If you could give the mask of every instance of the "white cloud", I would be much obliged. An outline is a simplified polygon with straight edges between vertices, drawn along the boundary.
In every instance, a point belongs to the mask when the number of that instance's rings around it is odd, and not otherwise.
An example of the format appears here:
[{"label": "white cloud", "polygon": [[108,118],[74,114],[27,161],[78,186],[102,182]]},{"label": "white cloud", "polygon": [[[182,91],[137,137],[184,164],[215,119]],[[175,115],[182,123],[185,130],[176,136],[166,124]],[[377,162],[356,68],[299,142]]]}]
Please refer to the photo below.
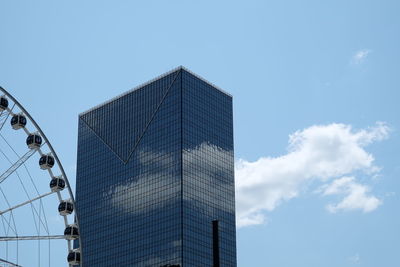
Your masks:
[{"label": "white cloud", "polygon": [[336,204],[329,204],[327,208],[329,212],[334,213],[341,211],[357,210],[358,209],[364,212],[370,212],[376,209],[380,205],[382,204],[382,200],[379,199],[374,196],[368,195],[370,188],[367,186],[360,184],[356,182],[354,177],[342,177],[342,178],[334,180],[330,185],[324,186],[322,195],[346,195],[343,200]]},{"label": "white cloud", "polygon": [[[328,125],[318,125],[296,132],[289,137],[289,150],[287,154],[276,158],[264,157],[252,162],[241,159],[236,164],[236,187],[237,223],[239,227],[250,225],[261,224],[265,221],[265,211],[272,211],[281,203],[296,197],[311,183],[315,181],[326,183],[330,180],[346,175],[351,175],[358,171],[362,171],[367,174],[373,175],[379,172],[379,168],[373,164],[374,156],[363,149],[370,143],[388,138],[389,127],[382,123],[370,128],[354,131],[350,125],[333,123]],[[332,207],[337,210],[349,210],[350,204],[354,200],[365,202],[352,207],[360,210],[369,211],[381,204],[377,198],[367,195],[369,189],[357,183],[353,180],[351,185],[343,188],[343,193],[347,193],[343,201]]]},{"label": "white cloud", "polygon": [[351,62],[354,64],[360,64],[364,62],[364,61],[367,57],[372,51],[368,49],[364,49],[357,51],[353,56]]},{"label": "white cloud", "polygon": [[352,256],[349,258],[349,261],[356,264],[360,263],[360,259],[361,261],[359,254],[356,254]]}]

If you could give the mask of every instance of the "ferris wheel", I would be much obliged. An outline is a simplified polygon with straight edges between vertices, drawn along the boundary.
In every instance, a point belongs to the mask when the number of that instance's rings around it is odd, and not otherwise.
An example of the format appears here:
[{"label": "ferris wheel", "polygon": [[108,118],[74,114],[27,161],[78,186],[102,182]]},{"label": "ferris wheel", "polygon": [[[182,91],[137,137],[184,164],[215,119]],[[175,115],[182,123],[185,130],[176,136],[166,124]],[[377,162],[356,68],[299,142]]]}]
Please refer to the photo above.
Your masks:
[{"label": "ferris wheel", "polygon": [[33,266],[44,267],[50,267],[67,265],[71,266],[81,265],[81,258],[79,230],[78,222],[75,213],[75,205],[72,191],[69,182],[62,166],[51,144],[38,125],[20,103],[2,87],[0,87],[0,267],[29,267]]}]

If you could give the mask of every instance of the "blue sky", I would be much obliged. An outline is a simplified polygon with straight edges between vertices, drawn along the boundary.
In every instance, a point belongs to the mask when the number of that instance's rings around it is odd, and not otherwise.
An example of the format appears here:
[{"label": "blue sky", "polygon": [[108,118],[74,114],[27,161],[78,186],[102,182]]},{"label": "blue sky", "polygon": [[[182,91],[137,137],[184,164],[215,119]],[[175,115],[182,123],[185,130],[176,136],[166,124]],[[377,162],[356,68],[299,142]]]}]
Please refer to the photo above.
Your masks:
[{"label": "blue sky", "polygon": [[[399,196],[400,153],[399,147],[400,21],[398,1],[189,1],[62,1],[17,1],[5,0],[0,2],[0,85],[12,93],[31,113],[51,140],[71,180],[75,180],[77,121],[79,113],[175,67],[183,65],[234,95],[235,152],[237,163],[238,196],[243,200],[237,205],[244,222],[237,232],[239,267],[291,266],[303,267],[400,266],[397,248],[400,237]],[[255,211],[248,212],[250,205]]]}]

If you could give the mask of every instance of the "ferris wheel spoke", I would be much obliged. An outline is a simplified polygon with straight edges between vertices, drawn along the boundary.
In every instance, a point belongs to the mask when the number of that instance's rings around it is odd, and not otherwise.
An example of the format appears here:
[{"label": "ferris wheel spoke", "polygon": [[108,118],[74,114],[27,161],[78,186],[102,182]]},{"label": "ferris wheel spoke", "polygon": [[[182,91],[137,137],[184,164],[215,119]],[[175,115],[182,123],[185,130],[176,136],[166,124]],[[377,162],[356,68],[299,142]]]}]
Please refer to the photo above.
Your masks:
[{"label": "ferris wheel spoke", "polygon": [[35,149],[31,149],[28,151],[21,157],[0,176],[0,183],[1,183],[15,171],[31,157],[37,150]]},{"label": "ferris wheel spoke", "polygon": [[0,118],[0,131],[1,131],[4,125],[8,118],[12,113],[13,108],[14,110],[15,105],[14,103],[11,109],[7,108],[6,110],[2,111]]},{"label": "ferris wheel spoke", "polygon": [[[40,211],[38,213],[35,207],[32,203],[35,200],[40,199],[44,197],[51,194],[51,193],[43,195],[40,195],[36,185],[33,178],[28,169],[24,161],[22,164],[24,167],[32,183],[34,190],[36,191],[37,197],[33,199],[33,201],[29,200],[23,203],[23,205],[18,205],[18,207],[22,206],[26,204],[31,204],[32,215],[34,220],[35,227],[38,234],[39,234],[40,230],[40,225],[41,223],[48,234],[48,225],[46,216],[42,201],[40,200],[40,208],[39,206]],[[5,142],[17,157],[22,158],[9,143],[0,132],[0,136]],[[16,172],[17,176],[24,191],[28,199],[31,199],[20,176],[16,170]],[[41,219],[41,210],[43,210],[44,222]],[[11,163],[10,159],[1,151],[6,158]],[[35,215],[39,218],[40,222],[38,223],[36,218]],[[40,152],[40,148],[36,149]],[[10,206],[8,210],[12,209],[11,208]]]},{"label": "ferris wheel spoke", "polygon": [[8,111],[3,111],[1,116],[0,117],[0,130],[2,129],[10,114]]},{"label": "ferris wheel spoke", "polygon": [[4,217],[2,216],[1,215],[1,219],[4,233],[8,233],[7,232],[6,226],[4,222]]},{"label": "ferris wheel spoke", "polygon": [[43,240],[52,240],[61,239],[65,239],[65,236],[63,235],[45,235],[43,236],[6,236],[4,237],[0,236],[0,242],[9,241],[17,241],[24,240],[28,241]]},{"label": "ferris wheel spoke", "polygon": [[3,267],[9,267],[7,266],[14,267],[22,267],[22,266],[11,262],[0,258],[0,263],[5,264],[5,266]]},{"label": "ferris wheel spoke", "polygon": [[[40,233],[40,229],[42,225],[46,232],[47,233],[49,233],[48,225],[47,224],[47,220],[43,221],[42,218],[41,214],[37,210],[33,204],[34,203],[30,203],[32,210],[33,216],[35,221],[37,233]],[[37,218],[35,216],[36,214]],[[37,219],[37,224],[36,222]]]},{"label": "ferris wheel spoke", "polygon": [[31,203],[42,198],[50,195],[56,192],[51,191],[53,192],[50,192],[46,193],[34,198],[19,204],[9,208],[3,211],[0,211],[0,215],[4,214],[5,213],[9,212],[15,209]]},{"label": "ferris wheel spoke", "polygon": [[[14,232],[15,235],[17,235],[17,228],[15,222],[14,215],[13,217],[13,212],[10,212],[9,221],[4,215],[0,215],[2,219],[3,226],[5,234],[8,235],[8,234],[10,230]],[[0,186],[0,191],[3,196],[4,199],[8,206],[8,207],[12,207],[11,206],[2,188]],[[5,223],[6,221],[7,225]],[[12,225],[11,223],[12,220]]]},{"label": "ferris wheel spoke", "polygon": [[8,115],[8,111],[6,110],[4,110],[0,112],[0,122],[2,122]]},{"label": "ferris wheel spoke", "polygon": [[[7,219],[4,215],[1,215],[3,223],[5,226],[4,225],[6,236],[10,231],[11,230],[16,236],[17,234],[17,233],[16,229],[12,226],[11,222],[12,218],[12,213],[11,213],[8,220]],[[5,221],[7,225],[7,228],[6,225],[4,223]]]}]

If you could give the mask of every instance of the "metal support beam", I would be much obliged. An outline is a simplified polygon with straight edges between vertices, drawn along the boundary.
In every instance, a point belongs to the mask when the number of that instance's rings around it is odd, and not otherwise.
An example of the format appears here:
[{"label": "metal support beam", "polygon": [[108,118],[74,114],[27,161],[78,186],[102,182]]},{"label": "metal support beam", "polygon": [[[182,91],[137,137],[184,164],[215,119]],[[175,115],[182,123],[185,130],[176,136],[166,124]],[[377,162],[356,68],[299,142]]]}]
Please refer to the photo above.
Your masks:
[{"label": "metal support beam", "polygon": [[2,263],[6,264],[5,267],[9,266],[16,267],[23,267],[21,266],[16,264],[5,260],[0,258],[0,263],[4,264]]},{"label": "metal support beam", "polygon": [[56,192],[48,192],[48,193],[41,195],[32,199],[19,204],[15,206],[9,208],[3,211],[0,211],[0,215],[2,215],[7,212],[11,211],[15,209],[31,203],[42,198],[52,194]]},{"label": "metal support beam", "polygon": [[54,235],[52,236],[48,235],[50,236],[18,236],[4,237],[0,237],[0,242],[3,241],[12,241],[29,240],[31,241],[36,240],[50,240],[61,239],[65,239],[65,236],[63,235]]},{"label": "metal support beam", "polygon": [[31,149],[28,151],[17,161],[6,171],[0,176],[0,183],[1,183],[16,170],[26,161],[36,152],[36,149]]},{"label": "metal support beam", "polygon": [[5,123],[11,114],[12,117],[15,114],[11,111],[14,109],[15,106],[15,102],[11,108],[12,109],[8,108],[7,109],[1,112],[0,117],[0,131],[1,131]]},{"label": "metal support beam", "polygon": [[8,110],[4,110],[4,112],[3,110],[0,116],[0,132],[1,130],[2,129],[10,114]]}]

